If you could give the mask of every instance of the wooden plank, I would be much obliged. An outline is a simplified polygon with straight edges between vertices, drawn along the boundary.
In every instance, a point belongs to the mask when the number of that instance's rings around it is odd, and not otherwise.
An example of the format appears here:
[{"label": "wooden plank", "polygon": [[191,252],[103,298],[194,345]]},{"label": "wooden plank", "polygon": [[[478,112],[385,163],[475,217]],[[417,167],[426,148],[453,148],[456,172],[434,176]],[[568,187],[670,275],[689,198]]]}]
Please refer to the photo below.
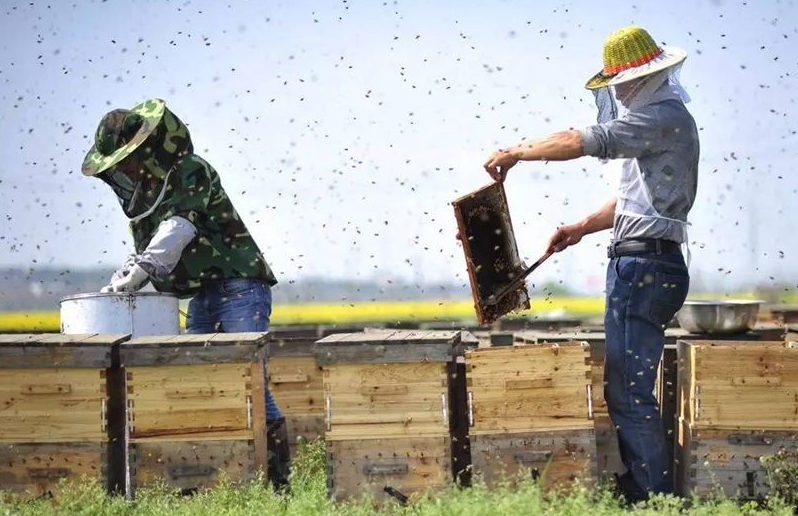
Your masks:
[{"label": "wooden plank", "polygon": [[227,333],[218,333],[211,338],[210,342],[215,345],[224,344],[236,344],[243,345],[247,344],[264,343],[268,337],[268,332],[241,332],[237,333],[233,332]]},{"label": "wooden plank", "polygon": [[269,330],[269,334],[271,342],[284,339],[305,339],[315,341],[320,337],[319,330],[319,326],[314,324],[307,324],[303,325],[270,325]]},{"label": "wooden plank", "polygon": [[471,405],[470,416],[473,421],[472,434],[500,432],[510,430],[528,430],[541,427],[560,426],[580,424],[591,425],[589,398],[591,384],[588,347],[579,342],[566,341],[555,345],[529,345],[510,347],[470,350],[466,352],[468,394]]},{"label": "wooden plank", "polygon": [[[470,436],[481,435],[489,435],[518,432],[530,430],[528,420],[521,418],[485,418],[478,421],[478,428],[472,427],[469,432]],[[550,429],[574,428],[574,419],[569,417],[547,416],[540,416],[534,418],[533,422],[534,428],[539,430]]]},{"label": "wooden plank", "polygon": [[677,359],[678,363],[677,374],[677,389],[678,393],[677,404],[677,413],[678,417],[691,421],[694,417],[695,401],[695,394],[693,378],[693,372],[695,369],[695,356],[688,341],[679,341],[677,344]]},{"label": "wooden plank", "polygon": [[695,428],[682,418],[679,422],[679,431],[676,454],[679,459],[677,463],[676,488],[677,493],[687,497],[692,494],[705,495],[719,488],[728,496],[738,496],[744,499],[762,498],[768,495],[768,483],[760,460],[762,456],[775,455],[780,450],[795,450],[798,445],[798,430],[784,431],[746,431],[724,428],[703,429]]},{"label": "wooden plank", "polygon": [[322,370],[316,365],[314,356],[296,356],[278,355],[269,359],[269,387],[279,406],[284,414],[295,414],[314,413],[323,414],[324,395],[323,391]]},{"label": "wooden plank", "polygon": [[[91,336],[93,335],[71,336],[67,339],[60,335],[51,336],[46,334],[39,335],[29,335],[22,339],[9,339],[0,345],[0,369],[12,369],[58,367],[97,368],[105,368],[111,366],[111,350],[128,336],[103,335]],[[18,335],[8,335],[4,337],[21,337]]]},{"label": "wooden plank", "polygon": [[4,345],[9,344],[20,344],[31,343],[43,339],[48,334],[0,334],[0,344]]},{"label": "wooden plank", "polygon": [[327,441],[328,482],[331,496],[337,500],[357,498],[368,492],[379,501],[385,501],[388,495],[384,492],[385,486],[390,487],[411,498],[429,489],[439,489],[452,482],[450,441],[447,436],[418,438],[410,437],[398,439],[361,439],[345,441]]},{"label": "wooden plank", "polygon": [[317,363],[322,366],[335,364],[356,363],[392,364],[396,363],[445,362],[453,361],[457,355],[462,355],[463,349],[459,346],[453,346],[447,342],[428,343],[409,345],[376,345],[368,343],[341,343],[328,346],[322,345],[321,341],[316,343],[315,354]]},{"label": "wooden plank", "polygon": [[333,333],[318,340],[316,344],[330,344],[338,342],[347,337],[350,333]]},{"label": "wooden plank", "polygon": [[[798,349],[793,349],[781,342],[754,341],[749,342],[697,341],[681,341],[679,345],[679,415],[697,427],[745,428],[752,429],[762,428],[787,429],[798,426]],[[761,406],[768,406],[768,411],[760,411]]]},{"label": "wooden plank", "polygon": [[257,341],[240,343],[236,342],[212,342],[209,346],[201,342],[182,342],[178,345],[166,343],[148,344],[131,341],[121,345],[120,352],[123,367],[128,367],[160,365],[228,364],[255,361],[258,357],[261,349],[265,345],[265,341]]},{"label": "wooden plank", "polygon": [[435,434],[443,432],[448,432],[447,427],[444,423],[443,415],[438,411],[434,411],[430,409],[411,412],[412,411],[393,411],[389,413],[368,412],[356,413],[347,413],[341,414],[334,411],[329,419],[333,428],[330,433],[334,435],[338,433],[338,426],[357,425],[382,425],[388,423],[398,423],[405,426],[429,423],[436,429]]},{"label": "wooden plank", "polygon": [[290,339],[284,338],[282,339],[271,339],[268,344],[268,355],[271,359],[272,357],[295,356],[305,356],[314,357],[313,349],[316,339],[314,338],[296,338]]},{"label": "wooden plank", "polygon": [[36,498],[52,495],[57,499],[62,487],[61,481],[77,482],[84,477],[97,480],[102,485],[108,488],[108,477],[106,447],[105,443],[78,443],[45,444],[5,443],[0,444],[0,484],[4,491],[20,493],[26,498]]},{"label": "wooden plank", "polygon": [[99,441],[107,441],[106,424],[104,413],[108,400],[104,370],[84,368],[43,368],[39,369],[0,369],[0,440],[18,442]]},{"label": "wooden plank", "polygon": [[248,401],[251,421],[249,421],[247,426],[251,427],[253,440],[254,452],[254,466],[256,470],[266,474],[268,457],[267,440],[266,395],[266,380],[267,372],[264,352],[261,359],[252,364],[251,373],[251,397]]},{"label": "wooden plank", "polygon": [[[253,409],[264,404],[263,398],[257,399],[262,393],[252,391],[258,380],[257,374],[262,374],[262,370],[258,368],[258,362],[230,364],[127,367],[129,433],[132,439],[139,439],[170,436],[175,440],[182,439],[195,440],[200,436],[214,438],[227,434],[249,439],[253,438]],[[176,398],[173,393],[199,393],[207,395]]]},{"label": "wooden plank", "polygon": [[253,480],[257,474],[257,465],[255,447],[253,440],[226,440],[220,441],[204,440],[181,442],[138,442],[130,445],[130,468],[131,490],[128,494],[132,497],[138,488],[160,481],[170,488],[191,492],[216,486],[222,474],[235,483]]},{"label": "wooden plank", "polygon": [[454,344],[460,341],[462,335],[462,331],[452,330],[386,330],[384,331],[376,331],[340,334],[331,335],[316,342],[318,346],[330,345],[334,347],[336,344],[347,343],[370,343],[375,345],[386,344],[392,344],[401,345],[446,342]]},{"label": "wooden plank", "polygon": [[535,479],[539,479],[545,489],[570,487],[576,479],[588,485],[596,481],[596,446],[594,430],[590,427],[577,430],[561,430],[549,431],[529,430],[524,432],[501,434],[482,434],[473,436],[471,440],[471,450],[474,473],[482,477],[490,487],[508,479],[520,479],[520,475],[530,475]]},{"label": "wooden plank", "polygon": [[131,337],[127,334],[72,334],[50,333],[43,333],[41,334],[0,334],[0,347],[32,344],[49,345],[72,346],[80,344],[109,345],[117,344]]},{"label": "wooden plank", "polygon": [[583,341],[591,343],[596,342],[604,342],[606,338],[604,332],[587,332],[571,329],[564,329],[555,331],[523,331],[515,332],[515,340],[522,343],[531,344],[549,343],[575,341]]},{"label": "wooden plank", "polygon": [[[134,339],[130,343],[137,346],[150,346],[148,345],[157,346],[162,345],[166,343],[172,342],[179,335],[158,335],[154,336],[141,336]],[[204,340],[207,338],[204,334],[200,336]],[[213,334],[207,334],[210,335],[215,335]]]}]

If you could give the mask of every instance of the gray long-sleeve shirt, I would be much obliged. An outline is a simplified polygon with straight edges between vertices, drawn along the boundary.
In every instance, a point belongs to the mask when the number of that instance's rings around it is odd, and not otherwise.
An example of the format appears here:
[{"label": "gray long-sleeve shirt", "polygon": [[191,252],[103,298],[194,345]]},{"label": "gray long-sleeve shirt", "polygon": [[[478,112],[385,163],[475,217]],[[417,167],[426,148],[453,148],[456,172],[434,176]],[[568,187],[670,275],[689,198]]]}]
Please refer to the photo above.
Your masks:
[{"label": "gray long-sleeve shirt", "polygon": [[[627,184],[635,180],[637,173],[634,163],[635,159],[642,174],[648,198],[658,214],[664,217],[685,221],[696,197],[699,154],[699,140],[695,121],[680,100],[668,99],[634,109],[623,117],[601,124],[590,126],[582,131],[584,154],[604,159],[624,159],[621,183]],[[619,213],[617,207],[614,222],[614,241],[632,238],[659,238],[681,243],[684,239],[683,225],[676,222],[660,219],[635,217]]]}]

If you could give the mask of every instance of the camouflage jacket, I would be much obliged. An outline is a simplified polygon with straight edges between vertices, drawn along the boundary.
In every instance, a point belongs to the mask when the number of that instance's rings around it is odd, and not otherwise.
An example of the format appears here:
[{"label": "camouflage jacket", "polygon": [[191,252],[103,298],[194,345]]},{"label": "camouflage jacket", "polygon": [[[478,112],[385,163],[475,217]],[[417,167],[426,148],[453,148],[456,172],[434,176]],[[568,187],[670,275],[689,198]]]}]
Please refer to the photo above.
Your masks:
[{"label": "camouflage jacket", "polygon": [[218,175],[212,166],[196,155],[189,153],[179,158],[172,168],[163,199],[149,216],[130,224],[137,254],[146,248],[161,222],[175,215],[188,219],[196,228],[197,234],[184,250],[180,260],[169,276],[165,278],[150,278],[154,286],[159,292],[170,292],[182,297],[189,297],[198,292],[202,281],[235,278],[258,278],[273,286],[277,282],[273,273],[221,185]]}]

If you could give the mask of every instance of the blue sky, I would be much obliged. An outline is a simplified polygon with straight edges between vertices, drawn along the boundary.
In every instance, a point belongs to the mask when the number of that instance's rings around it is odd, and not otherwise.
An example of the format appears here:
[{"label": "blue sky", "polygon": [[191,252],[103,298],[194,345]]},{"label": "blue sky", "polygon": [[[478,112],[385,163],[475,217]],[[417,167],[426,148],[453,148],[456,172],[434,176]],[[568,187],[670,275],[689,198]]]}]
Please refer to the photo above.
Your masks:
[{"label": "blue sky", "polygon": [[[607,33],[630,22],[645,26],[656,40],[688,50],[681,80],[694,99],[689,106],[700,128],[702,152],[698,198],[690,217],[694,284],[716,290],[754,283],[798,282],[798,249],[793,212],[798,200],[798,105],[798,5],[784,1],[561,2],[199,1],[30,2],[0,1],[0,209],[0,265],[115,266],[132,247],[125,219],[111,192],[99,180],[81,177],[80,166],[100,118],[108,109],[131,106],[149,97],[161,97],[190,127],[196,151],[218,169],[224,185],[282,281],[309,276],[466,281],[462,252],[454,239],[455,225],[449,201],[490,181],[480,165],[495,148],[562,129],[592,124],[596,113],[583,83],[601,67],[601,46]],[[532,262],[557,225],[576,221],[613,196],[618,173],[589,157],[569,163],[524,163],[513,169],[506,183],[519,249]],[[591,236],[540,269],[536,282],[560,281],[581,292],[602,292],[608,233]]]}]

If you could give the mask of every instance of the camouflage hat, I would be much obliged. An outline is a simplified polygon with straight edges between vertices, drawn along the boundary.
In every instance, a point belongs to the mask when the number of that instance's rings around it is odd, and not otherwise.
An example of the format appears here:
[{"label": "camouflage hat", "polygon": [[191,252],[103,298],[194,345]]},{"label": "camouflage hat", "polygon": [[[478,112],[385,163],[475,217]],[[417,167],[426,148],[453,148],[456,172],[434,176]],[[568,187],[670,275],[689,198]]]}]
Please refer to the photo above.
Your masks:
[{"label": "camouflage hat", "polygon": [[150,99],[138,105],[131,110],[117,109],[106,114],[102,119],[96,131],[94,144],[85,157],[82,167],[83,175],[94,176],[108,170],[133,153],[155,130],[163,117],[165,110],[165,104],[163,100],[157,99]]}]

